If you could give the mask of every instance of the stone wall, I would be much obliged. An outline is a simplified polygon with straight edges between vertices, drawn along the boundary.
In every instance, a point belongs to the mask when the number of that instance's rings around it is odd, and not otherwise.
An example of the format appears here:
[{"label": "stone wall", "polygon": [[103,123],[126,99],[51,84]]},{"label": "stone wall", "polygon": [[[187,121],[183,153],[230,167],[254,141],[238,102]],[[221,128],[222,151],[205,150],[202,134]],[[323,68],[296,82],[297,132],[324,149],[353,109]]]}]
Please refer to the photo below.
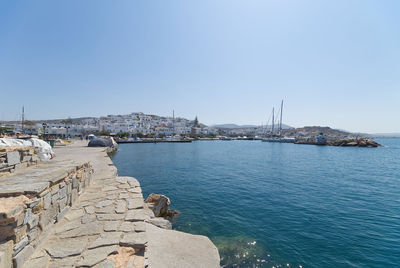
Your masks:
[{"label": "stone wall", "polygon": [[78,197],[90,183],[92,175],[92,169],[89,163],[65,162],[52,162],[27,169],[26,172],[15,173],[8,176],[4,176],[0,178],[0,266],[5,268],[12,267],[22,267],[22,264],[27,260],[34,250],[50,232],[55,223],[61,219]]},{"label": "stone wall", "polygon": [[36,165],[40,160],[37,154],[35,147],[31,146],[14,146],[10,147],[0,147],[0,177],[12,173],[17,170],[28,167],[29,166]]}]

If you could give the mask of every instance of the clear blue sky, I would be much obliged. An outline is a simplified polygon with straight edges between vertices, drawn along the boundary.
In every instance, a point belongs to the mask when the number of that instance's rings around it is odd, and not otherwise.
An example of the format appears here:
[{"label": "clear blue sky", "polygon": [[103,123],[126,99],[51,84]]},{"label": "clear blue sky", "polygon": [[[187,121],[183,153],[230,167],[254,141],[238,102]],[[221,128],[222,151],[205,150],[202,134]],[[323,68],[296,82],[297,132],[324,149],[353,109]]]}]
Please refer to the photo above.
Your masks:
[{"label": "clear blue sky", "polygon": [[152,1],[0,1],[0,120],[16,120],[21,113],[20,108],[25,105],[27,119],[44,119],[122,114],[139,111],[169,116],[174,108],[177,115],[192,119],[197,115],[200,121],[207,124],[222,123],[255,124],[265,123],[273,106],[279,106],[280,100],[285,99],[284,122],[292,126],[325,125],[352,131],[379,132],[400,132],[400,1],[319,1],[254,1],[250,0]]}]

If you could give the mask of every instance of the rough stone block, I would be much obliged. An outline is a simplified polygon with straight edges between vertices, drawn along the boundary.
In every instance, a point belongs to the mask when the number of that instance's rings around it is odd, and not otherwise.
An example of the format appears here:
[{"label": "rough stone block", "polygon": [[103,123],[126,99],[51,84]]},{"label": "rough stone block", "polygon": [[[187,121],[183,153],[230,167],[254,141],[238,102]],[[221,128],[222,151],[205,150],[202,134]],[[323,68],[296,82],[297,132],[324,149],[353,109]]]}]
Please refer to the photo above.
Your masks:
[{"label": "rough stone block", "polygon": [[64,208],[63,208],[57,216],[57,222],[59,222],[65,215],[69,210],[70,207],[68,206]]},{"label": "rough stone block", "polygon": [[51,195],[56,195],[54,194],[58,193],[59,189],[59,185],[57,184],[58,185],[54,185],[51,189]]},{"label": "rough stone block", "polygon": [[29,208],[33,208],[35,206],[39,203],[41,199],[37,199],[33,200],[28,201],[30,202],[25,202],[25,203]]},{"label": "rough stone block", "polygon": [[48,209],[50,207],[51,203],[51,197],[52,197],[50,192],[49,192],[43,197],[44,207],[43,205],[44,209]]},{"label": "rough stone block", "polygon": [[0,245],[0,267],[5,268],[12,268],[13,264],[12,262],[13,248],[13,240],[5,242],[1,244]]},{"label": "rough stone block", "polygon": [[14,236],[15,232],[14,234],[14,227],[10,225],[6,225],[8,226],[2,226],[0,229],[0,241],[6,240],[6,239],[11,237]]},{"label": "rough stone block", "polygon": [[51,204],[55,204],[56,202],[59,198],[59,193],[57,192],[56,194],[52,195],[51,200]]},{"label": "rough stone block", "polygon": [[39,221],[39,215],[35,214],[32,214],[27,221],[28,227],[30,229],[31,229],[37,226]]},{"label": "rough stone block", "polygon": [[32,209],[28,208],[30,209],[26,209],[25,212],[25,216],[23,222],[23,224],[27,224],[29,218],[31,217],[32,213]]},{"label": "rough stone block", "polygon": [[71,205],[75,203],[78,197],[78,191],[77,189],[73,189],[71,195],[71,203],[70,203]]},{"label": "rough stone block", "polygon": [[59,198],[62,199],[66,197],[67,193],[67,189],[64,185],[64,187],[60,189],[59,194]]},{"label": "rough stone block", "polygon": [[67,197],[63,197],[65,198],[59,200],[59,211],[61,211],[66,207],[67,203]]},{"label": "rough stone block", "polygon": [[26,155],[28,156],[24,156],[22,160],[22,162],[27,162],[31,160],[32,156]]},{"label": "rough stone block", "polygon": [[67,193],[68,195],[71,194],[72,190],[72,183],[68,183],[70,184],[67,184]]},{"label": "rough stone block", "polygon": [[44,204],[44,203],[43,199],[39,199],[39,202],[32,208],[32,212],[36,214],[43,210]]},{"label": "rough stone block", "polygon": [[36,240],[37,236],[38,238],[39,232],[38,228],[34,228],[30,230],[28,234],[29,241],[31,242],[35,240]]},{"label": "rough stone block", "polygon": [[25,236],[22,240],[15,244],[14,249],[14,251],[13,256],[14,256],[20,252],[29,242],[29,240],[28,236]]},{"label": "rough stone block", "polygon": [[22,225],[22,226],[15,229],[14,240],[15,243],[19,243],[26,235],[27,229],[27,225]]},{"label": "rough stone block", "polygon": [[27,167],[28,166],[26,162],[22,163],[20,163],[15,165],[15,170],[19,170]]},{"label": "rough stone block", "polygon": [[79,181],[76,177],[76,175],[73,175],[72,180],[72,188],[78,188],[79,182]]},{"label": "rough stone block", "polygon": [[44,229],[48,224],[53,223],[58,213],[58,206],[51,206],[46,210],[44,210],[40,216],[39,223],[41,229],[44,230]]},{"label": "rough stone block", "polygon": [[30,245],[27,245],[24,249],[19,252],[13,259],[14,265],[15,268],[19,268],[23,266],[23,265],[28,259],[30,255],[34,252],[34,248]]},{"label": "rough stone block", "polygon": [[20,161],[20,153],[18,152],[7,152],[7,159],[8,165],[15,165],[19,163]]}]

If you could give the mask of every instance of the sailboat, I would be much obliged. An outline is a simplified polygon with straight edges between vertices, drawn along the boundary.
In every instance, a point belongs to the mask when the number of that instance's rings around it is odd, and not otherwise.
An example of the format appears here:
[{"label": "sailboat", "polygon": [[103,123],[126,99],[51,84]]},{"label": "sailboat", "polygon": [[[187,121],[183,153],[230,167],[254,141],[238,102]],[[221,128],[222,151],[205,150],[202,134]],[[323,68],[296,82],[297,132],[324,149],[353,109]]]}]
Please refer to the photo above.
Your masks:
[{"label": "sailboat", "polygon": [[281,101],[280,118],[277,131],[275,131],[275,110],[273,107],[272,114],[272,124],[270,133],[266,137],[261,140],[264,142],[272,142],[291,143],[295,143],[296,141],[296,139],[291,137],[282,137],[282,126],[283,106],[283,100]]}]

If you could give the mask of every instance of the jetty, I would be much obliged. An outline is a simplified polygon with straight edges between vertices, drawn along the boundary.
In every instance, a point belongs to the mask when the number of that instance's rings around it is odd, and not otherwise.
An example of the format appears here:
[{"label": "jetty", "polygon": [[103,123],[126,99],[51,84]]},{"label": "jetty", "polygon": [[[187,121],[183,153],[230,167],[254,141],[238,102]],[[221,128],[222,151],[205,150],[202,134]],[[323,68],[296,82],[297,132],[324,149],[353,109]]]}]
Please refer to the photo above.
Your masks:
[{"label": "jetty", "polygon": [[5,165],[11,164],[18,165],[17,161],[24,161],[28,159],[29,163],[11,173],[0,176],[0,267],[8,268],[15,267],[39,268],[60,267],[219,267],[220,260],[218,251],[214,244],[205,236],[193,235],[158,227],[156,223],[165,219],[158,219],[144,201],[140,184],[135,178],[118,176],[116,168],[108,156],[105,148],[90,147],[83,141],[77,141],[70,145],[53,149],[57,157],[48,162],[32,161],[32,156],[24,158],[25,152],[16,151],[12,152],[3,150]]},{"label": "jetty", "polygon": [[138,140],[131,140],[127,139],[127,140],[122,139],[118,139],[115,141],[119,144],[130,143],[190,143],[193,141],[191,140],[186,139],[178,140],[174,140],[156,139]]}]

